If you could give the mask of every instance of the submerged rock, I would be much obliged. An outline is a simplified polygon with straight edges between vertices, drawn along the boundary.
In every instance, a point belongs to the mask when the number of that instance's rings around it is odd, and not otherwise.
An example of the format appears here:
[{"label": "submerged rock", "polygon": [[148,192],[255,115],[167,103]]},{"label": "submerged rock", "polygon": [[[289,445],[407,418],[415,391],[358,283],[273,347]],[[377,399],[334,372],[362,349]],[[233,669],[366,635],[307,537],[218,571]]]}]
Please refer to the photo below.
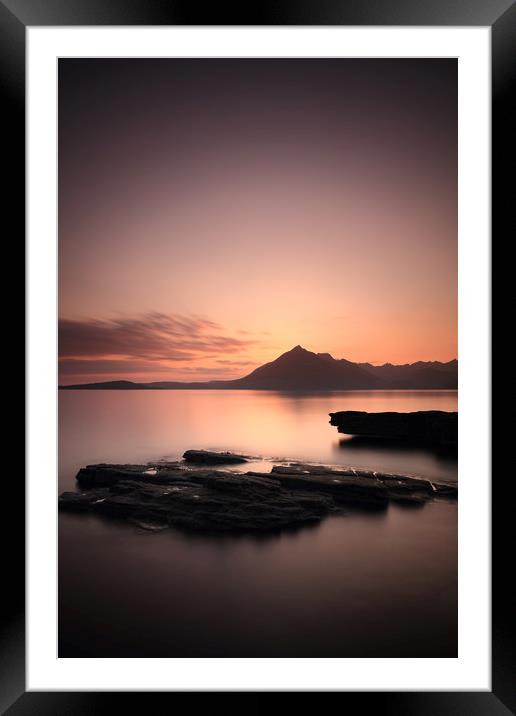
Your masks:
[{"label": "submerged rock", "polygon": [[249,461],[247,456],[240,455],[229,452],[217,452],[202,450],[188,450],[184,453],[183,458],[186,462],[198,464],[209,464],[213,465],[218,464],[238,464],[245,463]]},{"label": "submerged rock", "polygon": [[423,411],[402,413],[395,412],[370,413],[363,411],[341,411],[330,414],[330,424],[337,427],[338,432],[356,436],[394,440],[398,440],[436,445],[456,445],[458,433],[458,412],[432,411]]},{"label": "submerged rock", "polygon": [[181,463],[154,463],[147,465],[90,465],[80,470],[76,478],[81,491],[63,493],[59,499],[59,508],[70,511],[91,512],[125,519],[149,531],[157,531],[167,526],[206,532],[270,532],[314,523],[331,513],[341,513],[346,506],[362,509],[386,509],[391,501],[412,506],[419,506],[430,500],[456,498],[457,487],[411,477],[296,463],[273,466],[271,473],[222,471],[206,468],[187,468]]}]

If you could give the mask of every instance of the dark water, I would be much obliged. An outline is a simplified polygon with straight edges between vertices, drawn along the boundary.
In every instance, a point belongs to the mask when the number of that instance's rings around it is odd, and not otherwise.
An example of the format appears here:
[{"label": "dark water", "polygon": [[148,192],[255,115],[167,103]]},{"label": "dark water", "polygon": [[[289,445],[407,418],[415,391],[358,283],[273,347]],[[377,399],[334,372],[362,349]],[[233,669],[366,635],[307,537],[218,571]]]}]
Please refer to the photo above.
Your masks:
[{"label": "dark water", "polygon": [[[187,535],[174,530],[151,535],[128,525],[91,516],[59,514],[59,656],[192,657],[196,656],[375,657],[457,656],[457,504],[441,502],[414,509],[391,506],[383,513],[353,512],[323,521],[319,526],[265,539]],[[456,480],[457,460],[430,452],[351,443],[329,426],[327,413],[345,409],[380,410],[457,409],[456,392],[362,392],[307,395],[223,391],[67,392],[59,393],[59,490],[74,489],[74,475],[82,464],[104,461],[131,462],[177,457],[187,448],[231,449],[259,455],[334,463]]]}]

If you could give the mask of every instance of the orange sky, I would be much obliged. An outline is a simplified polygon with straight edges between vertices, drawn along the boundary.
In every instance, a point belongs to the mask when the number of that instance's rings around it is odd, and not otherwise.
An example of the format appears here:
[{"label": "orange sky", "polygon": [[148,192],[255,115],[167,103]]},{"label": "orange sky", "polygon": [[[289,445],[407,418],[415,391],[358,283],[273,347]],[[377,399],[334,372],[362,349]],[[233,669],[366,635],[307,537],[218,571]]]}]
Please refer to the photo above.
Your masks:
[{"label": "orange sky", "polygon": [[456,62],[451,60],[217,61],[60,60],[59,175],[60,382],[65,383],[123,378],[141,380],[197,380],[238,377],[296,345],[356,361],[404,363],[420,360],[449,360],[457,356],[456,99]]}]

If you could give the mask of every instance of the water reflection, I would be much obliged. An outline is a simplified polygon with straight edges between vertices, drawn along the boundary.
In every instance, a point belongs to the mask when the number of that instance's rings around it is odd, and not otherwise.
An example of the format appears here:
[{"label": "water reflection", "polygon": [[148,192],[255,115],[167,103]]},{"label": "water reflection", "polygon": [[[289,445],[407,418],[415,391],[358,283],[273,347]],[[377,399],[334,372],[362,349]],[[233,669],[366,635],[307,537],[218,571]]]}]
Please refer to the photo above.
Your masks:
[{"label": "water reflection", "polygon": [[161,459],[178,459],[186,449],[203,448],[317,463],[347,465],[368,469],[421,475],[436,480],[456,480],[456,462],[443,460],[431,452],[363,446],[359,449],[341,449],[337,429],[330,426],[328,413],[341,410],[402,411],[439,409],[457,410],[457,394],[453,391],[358,391],[323,393],[282,393],[259,391],[60,391],[59,396],[59,441],[60,489],[73,489],[74,475],[82,465],[98,462],[139,463]]},{"label": "water reflection", "polygon": [[382,514],[350,512],[344,516],[330,517],[315,528],[264,539],[224,537],[215,539],[171,530],[145,536],[130,527],[88,516],[62,515],[60,521],[59,578],[59,656],[136,657],[275,657],[416,657],[457,656],[456,504],[431,503],[422,511],[410,511],[394,506]]},{"label": "water reflection", "polygon": [[[189,534],[172,530],[146,534],[131,525],[86,515],[59,514],[59,657],[455,657],[457,653],[457,504],[431,502],[418,511],[391,504],[383,513],[349,510],[342,516],[329,517],[317,525],[266,537]],[[457,410],[457,394],[451,391],[359,392],[299,395],[244,391],[67,391],[59,393],[59,490],[75,489],[75,474],[82,465],[100,462],[134,463],[177,458],[188,448],[202,448],[355,466],[387,472],[413,473],[436,479],[456,480],[456,461],[426,451],[344,442],[329,424],[328,413],[341,410],[398,411],[434,409]]]},{"label": "water reflection", "polygon": [[400,452],[413,455],[416,460],[423,454],[428,454],[433,455],[456,466],[458,453],[457,445],[445,445],[411,442],[400,440],[390,440],[386,439],[362,436],[347,436],[339,439],[339,445],[340,449],[353,451],[360,450],[375,450],[396,452]]}]

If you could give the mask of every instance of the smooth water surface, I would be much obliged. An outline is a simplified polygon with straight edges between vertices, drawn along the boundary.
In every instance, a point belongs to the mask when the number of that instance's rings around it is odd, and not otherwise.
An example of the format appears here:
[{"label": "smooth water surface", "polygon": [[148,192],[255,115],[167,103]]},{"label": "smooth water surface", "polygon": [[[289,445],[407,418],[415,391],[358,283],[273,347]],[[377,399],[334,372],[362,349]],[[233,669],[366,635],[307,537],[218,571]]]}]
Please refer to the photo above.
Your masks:
[{"label": "smooth water surface", "polygon": [[[59,656],[231,656],[348,657],[391,656],[456,656],[457,647],[457,503],[441,502],[415,509],[392,506],[380,514],[350,510],[345,516],[327,518],[319,526],[266,538],[190,535],[172,530],[150,535],[130,525],[86,515],[59,514]],[[328,425],[328,412],[350,409],[374,411],[439,409],[457,410],[456,392],[359,392],[316,394],[289,394],[243,391],[59,391],[59,490],[75,489],[74,476],[81,465],[98,462],[139,462],[163,458],[178,459],[187,448],[226,449],[262,456],[355,466],[456,481],[456,459],[425,450],[355,444]]]},{"label": "smooth water surface", "polygon": [[59,453],[61,486],[64,490],[73,484],[70,480],[81,465],[96,462],[143,462],[162,458],[179,459],[186,449],[204,449],[227,450],[272,458],[302,460],[326,464],[339,464],[407,474],[415,474],[435,479],[456,481],[457,460],[449,456],[422,449],[393,447],[387,442],[370,447],[340,434],[329,423],[328,413],[343,410],[365,410],[369,412],[431,410],[457,410],[457,393],[453,391],[359,391],[307,394],[258,391],[59,391]]}]

